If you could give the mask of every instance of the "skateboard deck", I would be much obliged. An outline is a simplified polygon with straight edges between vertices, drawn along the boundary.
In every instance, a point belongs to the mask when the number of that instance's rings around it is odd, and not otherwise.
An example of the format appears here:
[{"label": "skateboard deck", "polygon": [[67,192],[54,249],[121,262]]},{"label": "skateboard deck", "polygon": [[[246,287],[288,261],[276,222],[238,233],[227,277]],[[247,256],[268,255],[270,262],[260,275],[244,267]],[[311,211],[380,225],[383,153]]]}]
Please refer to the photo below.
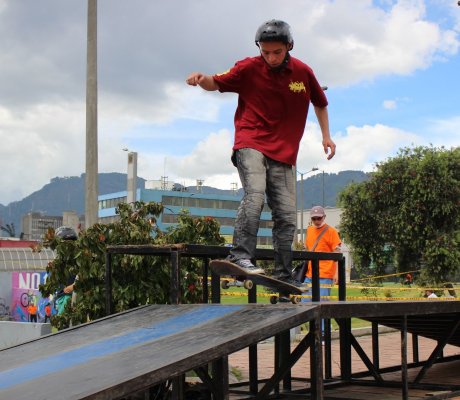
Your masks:
[{"label": "skateboard deck", "polygon": [[244,287],[247,289],[251,289],[254,284],[264,286],[274,291],[279,292],[279,296],[274,295],[270,299],[270,303],[275,304],[278,302],[288,302],[297,303],[299,299],[294,295],[300,295],[304,293],[302,290],[295,286],[268,276],[260,274],[248,274],[247,271],[241,268],[237,265],[227,260],[214,260],[210,261],[210,269],[217,275],[233,279],[234,284],[228,280],[222,280],[221,286],[224,290],[231,286],[238,286],[235,282],[242,282]]}]

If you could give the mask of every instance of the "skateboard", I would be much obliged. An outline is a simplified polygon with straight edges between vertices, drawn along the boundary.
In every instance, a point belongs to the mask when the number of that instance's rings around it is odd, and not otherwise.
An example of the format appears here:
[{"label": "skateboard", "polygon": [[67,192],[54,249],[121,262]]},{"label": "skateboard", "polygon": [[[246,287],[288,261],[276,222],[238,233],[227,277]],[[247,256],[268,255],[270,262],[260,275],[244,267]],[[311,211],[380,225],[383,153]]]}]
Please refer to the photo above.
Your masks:
[{"label": "skateboard", "polygon": [[249,274],[237,265],[227,260],[212,260],[210,263],[210,268],[216,275],[230,278],[232,280],[224,279],[220,282],[223,289],[227,289],[231,286],[242,286],[246,289],[251,289],[254,284],[259,284],[279,293],[270,297],[270,303],[275,304],[279,302],[289,302],[296,304],[301,300],[295,295],[300,295],[304,293],[302,290],[295,286],[268,276],[260,274]]}]

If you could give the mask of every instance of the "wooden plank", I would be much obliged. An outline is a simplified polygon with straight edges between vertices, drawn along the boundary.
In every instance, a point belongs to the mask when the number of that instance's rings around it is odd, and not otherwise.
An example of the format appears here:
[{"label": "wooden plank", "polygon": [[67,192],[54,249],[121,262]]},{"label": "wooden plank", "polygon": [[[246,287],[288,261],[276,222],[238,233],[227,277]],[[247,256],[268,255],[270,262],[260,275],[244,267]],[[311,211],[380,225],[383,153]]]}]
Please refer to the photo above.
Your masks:
[{"label": "wooden plank", "polygon": [[439,314],[460,313],[460,301],[371,301],[357,301],[343,302],[322,302],[321,312],[323,318],[335,318],[339,316],[342,318],[354,317],[363,318],[375,318],[408,315],[423,316],[433,314],[434,317],[439,317]]},{"label": "wooden plank", "polygon": [[62,399],[64,390],[66,399],[97,398],[116,398],[146,388],[227,355],[280,332],[298,325],[309,318],[311,311],[316,306],[280,305],[157,305],[146,307],[72,329],[0,352],[2,363],[0,367],[0,399],[32,398],[37,399]]}]

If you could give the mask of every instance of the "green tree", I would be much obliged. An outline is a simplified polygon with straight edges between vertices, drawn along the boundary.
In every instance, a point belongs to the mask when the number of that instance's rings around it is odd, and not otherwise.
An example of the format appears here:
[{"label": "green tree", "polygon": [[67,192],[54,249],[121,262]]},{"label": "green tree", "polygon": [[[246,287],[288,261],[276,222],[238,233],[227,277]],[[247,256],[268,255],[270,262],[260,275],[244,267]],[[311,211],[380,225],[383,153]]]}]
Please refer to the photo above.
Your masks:
[{"label": "green tree", "polygon": [[[120,203],[116,211],[120,216],[119,221],[107,224],[95,224],[85,231],[80,232],[76,241],[66,241],[54,235],[53,228],[48,231],[43,245],[56,251],[56,258],[48,265],[47,270],[50,274],[45,284],[39,287],[43,297],[57,292],[78,275],[74,288],[78,296],[75,306],[67,302],[64,313],[52,319],[52,324],[59,329],[85,322],[105,316],[105,257],[107,245],[140,245],[144,244],[161,245],[182,243],[223,244],[224,240],[219,234],[219,225],[215,219],[208,217],[193,218],[183,210],[178,217],[178,226],[163,232],[156,227],[156,219],[164,209],[160,203],[135,202],[133,206]],[[149,257],[134,255],[112,255],[112,279],[114,311],[118,312],[142,305],[156,303],[163,304],[169,302],[170,284],[170,261],[168,257]],[[181,284],[182,297],[185,302],[198,302],[202,294],[201,265],[197,259],[183,258],[181,267],[184,272]]]},{"label": "green tree", "polygon": [[339,196],[339,203],[343,209],[341,225],[341,234],[352,247],[355,266],[363,273],[367,272],[371,264],[376,268],[376,273],[381,273],[389,260],[389,255],[393,256],[393,261],[399,271],[419,271],[419,283],[436,284],[448,280],[450,275],[456,271],[460,264],[460,232],[459,228],[460,216],[460,148],[451,149],[428,147],[402,148],[397,156],[377,165],[377,170],[368,181],[348,186]]}]

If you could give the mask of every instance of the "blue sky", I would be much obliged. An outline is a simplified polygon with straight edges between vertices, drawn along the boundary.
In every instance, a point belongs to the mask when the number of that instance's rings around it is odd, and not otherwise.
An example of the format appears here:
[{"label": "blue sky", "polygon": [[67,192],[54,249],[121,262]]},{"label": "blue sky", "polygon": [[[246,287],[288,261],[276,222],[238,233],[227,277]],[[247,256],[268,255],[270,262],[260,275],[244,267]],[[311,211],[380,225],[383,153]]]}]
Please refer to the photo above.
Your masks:
[{"label": "blue sky", "polygon": [[[312,66],[321,84],[327,85],[331,132],[337,147],[337,156],[328,162],[322,152],[320,132],[313,111],[309,116],[298,159],[298,170],[303,172],[315,167],[330,173],[345,170],[372,170],[375,164],[395,155],[401,147],[432,144],[449,148],[460,145],[460,35],[460,8],[455,0],[258,0],[233,0],[231,6],[211,0],[171,0],[167,2],[108,0],[98,0],[99,172],[126,172],[127,157],[123,147],[138,152],[138,175],[146,179],[159,180],[162,175],[175,182],[191,185],[199,178],[207,185],[228,189],[239,179],[229,160],[233,137],[233,116],[237,99],[233,94],[210,93],[184,84],[187,75],[195,70],[211,74],[224,71],[244,57],[257,55],[254,36],[257,27],[266,20],[277,17],[290,23],[295,43],[292,55]],[[56,176],[81,175],[85,168],[86,1],[24,0],[20,2],[0,0],[0,159],[5,173],[0,174],[0,203],[5,205],[38,190]]]}]

